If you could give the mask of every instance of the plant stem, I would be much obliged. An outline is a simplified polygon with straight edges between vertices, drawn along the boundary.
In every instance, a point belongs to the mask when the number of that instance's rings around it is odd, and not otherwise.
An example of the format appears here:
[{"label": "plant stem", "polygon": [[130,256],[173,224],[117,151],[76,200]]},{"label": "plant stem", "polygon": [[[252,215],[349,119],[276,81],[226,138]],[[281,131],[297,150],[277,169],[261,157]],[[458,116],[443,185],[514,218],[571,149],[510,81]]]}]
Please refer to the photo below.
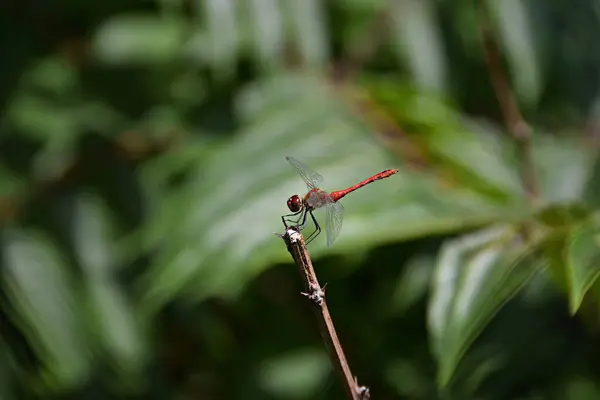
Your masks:
[{"label": "plant stem", "polygon": [[478,0],[478,7],[479,14],[478,23],[479,31],[483,46],[485,61],[493,88],[503,116],[506,127],[517,143],[521,166],[521,178],[525,192],[531,204],[537,203],[539,196],[539,185],[533,158],[532,143],[532,130],[523,117],[509,82],[507,74],[504,68],[498,43],[492,31],[490,13],[486,0]]},{"label": "plant stem", "polygon": [[344,353],[342,346],[337,336],[325,299],[324,287],[320,286],[304,241],[304,239],[300,232],[292,227],[287,229],[285,233],[281,236],[300,271],[302,277],[307,291],[303,294],[313,302],[315,314],[319,322],[320,333],[328,348],[331,360],[335,367],[339,375],[348,399],[357,400],[366,400],[370,398],[370,394],[368,388],[358,385],[357,381],[352,374]]}]

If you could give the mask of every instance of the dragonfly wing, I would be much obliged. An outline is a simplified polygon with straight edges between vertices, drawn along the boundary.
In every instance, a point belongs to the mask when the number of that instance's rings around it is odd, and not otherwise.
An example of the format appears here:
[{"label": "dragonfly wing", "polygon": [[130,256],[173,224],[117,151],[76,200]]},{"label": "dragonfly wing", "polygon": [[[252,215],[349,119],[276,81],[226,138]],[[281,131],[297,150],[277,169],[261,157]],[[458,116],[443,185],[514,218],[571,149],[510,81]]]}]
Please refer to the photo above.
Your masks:
[{"label": "dragonfly wing", "polygon": [[312,170],[307,166],[301,162],[297,160],[292,157],[285,157],[288,161],[296,170],[301,176],[307,185],[310,189],[319,188],[323,185],[323,177],[318,173]]},{"label": "dragonfly wing", "polygon": [[331,247],[333,243],[339,234],[341,229],[343,220],[344,208],[341,203],[332,201],[327,204],[326,209],[326,226],[327,246]]}]

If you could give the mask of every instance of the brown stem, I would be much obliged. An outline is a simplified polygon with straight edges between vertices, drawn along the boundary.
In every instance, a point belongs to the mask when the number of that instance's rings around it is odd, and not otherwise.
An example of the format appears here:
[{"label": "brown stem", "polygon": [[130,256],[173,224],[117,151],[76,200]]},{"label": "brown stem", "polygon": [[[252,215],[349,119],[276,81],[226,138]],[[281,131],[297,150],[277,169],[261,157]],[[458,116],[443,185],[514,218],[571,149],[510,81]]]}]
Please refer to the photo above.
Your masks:
[{"label": "brown stem", "polygon": [[325,299],[324,287],[320,286],[304,241],[304,239],[300,232],[293,228],[288,228],[285,233],[281,236],[300,271],[307,291],[303,294],[313,302],[315,313],[319,322],[319,328],[323,339],[327,345],[331,359],[340,377],[348,399],[357,400],[365,400],[370,398],[369,389],[363,386],[359,386],[352,374],[341,345],[336,333]]},{"label": "brown stem", "polygon": [[480,36],[483,44],[484,56],[491,82],[505,122],[506,127],[518,144],[521,162],[521,178],[527,196],[531,203],[535,204],[539,197],[539,186],[534,164],[531,139],[532,135],[532,130],[523,117],[509,82],[507,74],[503,66],[501,54],[497,41],[492,31],[490,13],[486,0],[478,0],[478,9],[479,13],[478,24]]}]

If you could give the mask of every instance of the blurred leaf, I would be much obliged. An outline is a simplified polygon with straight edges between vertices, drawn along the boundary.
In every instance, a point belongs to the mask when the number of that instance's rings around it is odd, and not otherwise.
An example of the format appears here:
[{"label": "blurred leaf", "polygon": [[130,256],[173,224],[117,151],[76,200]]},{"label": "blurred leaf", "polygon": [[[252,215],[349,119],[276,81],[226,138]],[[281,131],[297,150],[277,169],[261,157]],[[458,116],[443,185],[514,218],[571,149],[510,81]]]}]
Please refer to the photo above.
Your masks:
[{"label": "blurred leaf", "polygon": [[558,204],[552,204],[547,207],[543,208],[535,215],[535,219],[547,227],[551,229],[548,233],[546,238],[542,244],[544,255],[548,263],[548,268],[551,277],[555,284],[562,290],[565,295],[571,297],[572,293],[568,268],[567,251],[569,239],[569,233],[571,228],[587,221],[592,215],[583,203],[560,203]]},{"label": "blurred leaf", "polygon": [[75,137],[58,137],[51,137],[45,144],[44,148],[35,155],[32,161],[32,171],[37,182],[42,181],[51,180],[62,175],[68,167],[72,165],[76,156],[74,145]]},{"label": "blurred leaf", "polygon": [[447,386],[459,362],[471,344],[501,307],[520,290],[535,273],[543,268],[543,261],[538,257],[535,246],[519,244],[511,227],[504,226],[478,232],[459,239],[449,241],[441,250],[435,270],[428,319],[432,349],[439,363],[438,382],[441,387]]},{"label": "blurred leaf", "polygon": [[493,14],[500,40],[505,50],[512,72],[512,77],[516,91],[522,101],[531,106],[536,104],[541,93],[542,85],[541,67],[538,61],[534,35],[527,8],[522,0],[515,0],[491,1],[486,1],[494,11]]},{"label": "blurred leaf", "polygon": [[586,190],[586,186],[592,179],[593,168],[597,150],[585,145],[583,141],[577,138],[569,137],[559,137],[547,135],[534,134],[533,148],[534,160],[537,167],[536,171],[538,176],[542,198],[546,204],[557,203],[579,202]]},{"label": "blurred leaf", "polygon": [[569,231],[569,235],[567,245],[567,263],[565,266],[567,273],[569,288],[569,300],[570,310],[572,314],[576,313],[580,306],[586,293],[598,277],[600,273],[600,230],[597,224],[592,218],[586,221],[572,227]]},{"label": "blurred leaf", "polygon": [[395,389],[399,395],[412,398],[426,398],[426,395],[429,388],[429,382],[428,377],[416,368],[412,360],[403,360],[402,359],[393,361],[386,371],[386,379]]},{"label": "blurred leaf", "polygon": [[110,216],[98,198],[87,195],[79,198],[76,204],[73,234],[74,246],[78,260],[83,270],[88,299],[90,307],[90,317],[91,329],[100,340],[113,359],[115,368],[127,372],[126,381],[129,385],[135,384],[132,373],[140,373],[143,366],[144,348],[144,339],[141,335],[139,319],[123,290],[118,284],[115,274],[118,260],[116,254],[114,241],[115,235]]},{"label": "blurred leaf", "polygon": [[416,85],[424,90],[432,90],[440,92],[444,92],[446,88],[446,61],[438,23],[437,24],[434,6],[432,2],[409,0],[399,0],[394,6],[390,7],[393,28],[392,37],[395,51],[408,65]]},{"label": "blurred leaf", "polygon": [[204,39],[207,43],[207,54],[216,73],[229,78],[233,72],[235,66],[241,34],[237,23],[238,7],[238,0],[205,0],[203,2],[207,28]]},{"label": "blurred leaf", "polygon": [[328,28],[326,24],[326,17],[323,3],[318,0],[303,0],[305,1],[282,2],[287,9],[285,14],[292,33],[292,37],[303,62],[306,66],[319,67],[324,67],[329,58],[328,39]]},{"label": "blurred leaf", "polygon": [[253,43],[260,61],[262,61],[261,65],[272,66],[280,63],[280,57],[284,48],[285,41],[283,16],[281,12],[280,2],[277,0],[251,0],[247,2],[249,7],[253,24],[252,28],[254,39]]},{"label": "blurred leaf", "polygon": [[508,202],[522,202],[522,188],[511,151],[506,139],[500,136],[495,136],[490,132],[485,132],[474,125],[469,130],[465,123],[462,128],[455,126],[448,129],[432,130],[426,135],[427,148],[449,163],[459,177],[464,177],[460,182],[491,194],[497,201]]},{"label": "blurred leaf", "polygon": [[290,61],[290,54],[292,61],[310,67],[323,68],[329,60],[330,54],[328,46],[329,38],[326,15],[323,3],[317,0],[307,0],[299,2],[290,2],[275,0],[254,0],[250,1],[228,0],[208,0],[202,2],[202,8],[199,13],[204,18],[205,26],[195,31],[186,46],[186,55],[202,64],[208,64],[219,77],[230,79],[235,71],[236,62],[251,52],[259,63],[259,67],[269,71]]},{"label": "blurred leaf", "polygon": [[435,261],[433,257],[425,255],[415,257],[408,261],[404,267],[403,271],[399,278],[392,298],[389,311],[392,313],[402,313],[411,307],[415,303],[425,296],[429,287],[430,278],[431,278]]},{"label": "blurred leaf", "polygon": [[77,75],[77,71],[63,59],[59,57],[49,57],[44,59],[30,69],[24,76],[24,81],[29,86],[40,88],[53,92],[57,95],[66,95],[78,85]]},{"label": "blurred leaf", "polygon": [[583,198],[585,202],[595,209],[600,209],[600,179],[597,178],[600,177],[600,152],[595,152],[594,156],[593,166],[589,175],[586,184],[585,190],[583,194]]},{"label": "blurred leaf", "polygon": [[537,220],[553,228],[563,228],[573,224],[575,224],[584,220],[590,216],[590,212],[582,203],[567,203],[565,204],[554,204],[544,208],[536,214]]},{"label": "blurred leaf", "polygon": [[492,200],[505,203],[521,203],[521,208],[525,207],[521,182],[514,160],[512,145],[507,136],[498,133],[487,127],[462,117],[449,103],[436,94],[422,92],[388,78],[368,77],[364,81],[371,96],[381,105],[389,109],[401,127],[407,130],[414,142],[419,144],[424,154],[429,155],[435,167],[444,174],[455,178],[461,186],[469,187],[484,194]]},{"label": "blurred leaf", "polygon": [[305,350],[287,354],[275,359],[269,360],[265,362],[261,369],[259,377],[261,387],[269,393],[278,398],[289,399],[302,399],[311,397],[323,386],[330,371],[330,364],[326,354],[321,351],[307,351]]},{"label": "blurred leaf", "polygon": [[120,65],[152,63],[162,63],[174,60],[182,54],[183,46],[187,27],[185,20],[176,18],[172,15],[168,18],[156,15],[139,13],[137,14],[119,15],[107,20],[96,32],[92,44],[92,50],[95,57],[100,61],[107,64],[116,64]]},{"label": "blurred leaf", "polygon": [[567,400],[591,400],[596,399],[600,397],[600,388],[595,378],[591,377],[577,377],[571,379],[566,385],[566,391],[564,399]]},{"label": "blurred leaf", "polygon": [[51,383],[61,389],[78,387],[86,380],[91,367],[90,352],[84,330],[80,323],[82,315],[77,290],[67,273],[65,262],[59,255],[58,250],[48,241],[27,232],[13,230],[8,232],[5,248],[5,289],[13,306],[18,312],[18,323],[22,325],[23,331],[40,355],[46,368],[45,373]]},{"label": "blurred leaf", "polygon": [[[323,174],[334,186],[324,189],[339,189],[350,185],[374,173],[394,166],[394,162],[373,139],[366,128],[321,80],[310,76],[284,75],[252,86],[239,96],[239,108],[247,125],[235,138],[216,148],[193,169],[182,191],[172,192],[163,201],[144,233],[144,247],[149,249],[162,248],[152,270],[147,276],[142,292],[147,294],[150,309],[160,305],[187,287],[194,297],[201,298],[215,294],[236,293],[252,277],[274,262],[289,262],[289,256],[281,242],[270,233],[282,230],[280,216],[288,212],[284,202],[291,194],[306,191],[305,184],[283,158],[290,154]],[[520,211],[500,207],[468,190],[440,187],[433,177],[404,168],[391,178],[374,184],[345,198],[346,215],[341,236],[329,252],[357,251],[386,241],[408,239],[436,233],[451,232],[507,216]],[[325,251],[325,240],[311,242],[311,253],[316,257]]]},{"label": "blurred leaf", "polygon": [[40,97],[24,93],[20,93],[11,103],[8,113],[8,117],[12,124],[18,129],[36,139],[44,142],[52,140],[53,142],[66,141],[74,137],[77,133],[77,129],[78,121],[72,110],[62,107]]},{"label": "blurred leaf", "polygon": [[9,349],[3,338],[0,338],[0,399],[11,399],[16,398],[13,392],[13,388],[14,384],[13,379],[14,379],[13,372],[11,369],[11,356],[9,352]]},{"label": "blurred leaf", "polygon": [[0,164],[0,198],[10,196],[14,196],[21,192],[25,189],[25,183],[22,178],[19,178],[15,173],[4,166],[5,165]]},{"label": "blurred leaf", "polygon": [[548,263],[548,270],[553,281],[561,290],[568,297],[570,292],[569,279],[566,266],[566,254],[565,250],[567,247],[567,234],[563,231],[550,233],[542,245],[544,255]]}]

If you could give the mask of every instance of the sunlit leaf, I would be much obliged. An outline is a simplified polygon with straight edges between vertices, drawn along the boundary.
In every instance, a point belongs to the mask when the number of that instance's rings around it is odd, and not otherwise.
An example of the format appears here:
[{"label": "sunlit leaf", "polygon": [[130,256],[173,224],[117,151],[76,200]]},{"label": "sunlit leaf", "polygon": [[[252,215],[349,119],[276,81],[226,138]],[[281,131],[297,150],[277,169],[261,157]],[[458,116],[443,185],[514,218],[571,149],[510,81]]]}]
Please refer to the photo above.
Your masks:
[{"label": "sunlit leaf", "polygon": [[81,325],[82,310],[79,296],[73,281],[67,272],[65,261],[51,243],[45,239],[29,233],[14,230],[9,232],[5,244],[5,288],[14,307],[18,312],[19,323],[23,328],[24,334],[30,339],[41,356],[46,369],[46,377],[55,385],[62,388],[71,388],[76,387],[84,382],[90,370],[91,355],[84,329]]},{"label": "sunlit leaf", "polygon": [[514,296],[536,272],[542,269],[544,265],[534,246],[521,244],[510,227],[497,227],[448,242],[440,252],[435,272],[428,315],[428,322],[432,349],[438,361],[438,384],[443,387],[448,385],[457,366],[469,346],[473,342],[504,303]]}]

